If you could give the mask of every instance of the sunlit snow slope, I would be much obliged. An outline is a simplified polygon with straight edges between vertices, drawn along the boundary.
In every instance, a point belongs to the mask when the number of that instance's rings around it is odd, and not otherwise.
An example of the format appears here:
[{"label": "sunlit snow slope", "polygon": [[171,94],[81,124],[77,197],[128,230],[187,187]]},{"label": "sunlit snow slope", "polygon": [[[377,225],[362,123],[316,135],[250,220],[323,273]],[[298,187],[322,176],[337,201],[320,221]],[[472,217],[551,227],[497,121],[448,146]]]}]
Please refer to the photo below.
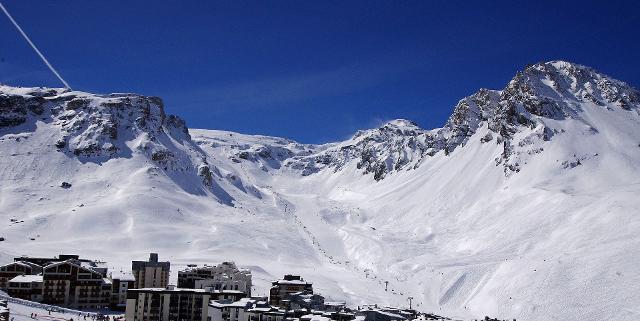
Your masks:
[{"label": "sunlit snow slope", "polygon": [[213,263],[228,259],[253,269],[258,294],[267,294],[268,281],[286,272],[303,274],[322,294],[354,304],[369,303],[405,305],[410,295],[421,310],[468,318],[487,315],[522,320],[640,320],[640,217],[640,93],[626,84],[579,65],[556,61],[533,65],[518,73],[503,90],[482,90],[460,101],[443,129],[424,130],[408,120],[395,120],[375,129],[360,131],[351,140],[325,145],[306,145],[285,139],[210,130],[188,130],[178,117],[165,115],[160,99],[129,94],[99,95],[50,89],[0,87],[0,212],[1,260],[9,260],[12,254],[45,255],[67,252],[105,259],[119,269],[155,250],[172,262],[173,273],[186,263]]}]

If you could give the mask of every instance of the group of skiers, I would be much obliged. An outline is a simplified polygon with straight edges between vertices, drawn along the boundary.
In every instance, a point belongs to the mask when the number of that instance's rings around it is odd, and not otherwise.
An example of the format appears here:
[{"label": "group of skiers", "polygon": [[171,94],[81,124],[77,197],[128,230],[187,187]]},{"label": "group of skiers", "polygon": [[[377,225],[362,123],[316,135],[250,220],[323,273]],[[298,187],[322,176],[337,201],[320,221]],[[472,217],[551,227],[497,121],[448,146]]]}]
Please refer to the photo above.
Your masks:
[{"label": "group of skiers", "polygon": [[[103,321],[111,321],[122,320],[122,316],[114,316],[112,317],[98,314],[90,315],[79,313],[78,314],[78,320],[82,320]],[[38,319],[38,314],[36,313],[31,313],[30,318],[33,319]],[[71,317],[68,321],[76,321],[72,318]],[[62,320],[67,321],[67,320],[65,319],[59,319],[57,320]],[[49,315],[51,315],[51,311],[49,311]],[[14,321],[14,318],[12,318],[11,321]]]}]

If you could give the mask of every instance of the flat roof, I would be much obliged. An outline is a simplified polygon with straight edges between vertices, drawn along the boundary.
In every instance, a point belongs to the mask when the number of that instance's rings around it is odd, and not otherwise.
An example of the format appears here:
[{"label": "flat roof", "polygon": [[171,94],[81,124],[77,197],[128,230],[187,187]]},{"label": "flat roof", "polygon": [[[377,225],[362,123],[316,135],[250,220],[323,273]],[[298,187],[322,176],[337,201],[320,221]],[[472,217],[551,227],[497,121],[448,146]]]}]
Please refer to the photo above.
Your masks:
[{"label": "flat roof", "polygon": [[135,279],[132,273],[128,272],[120,271],[111,271],[111,275],[110,273],[112,279],[117,279],[123,281],[135,281]]},{"label": "flat roof", "polygon": [[[218,294],[245,294],[245,292],[237,290],[210,290],[206,292]],[[206,288],[203,290],[207,290]]]},{"label": "flat roof", "polygon": [[132,269],[141,269],[145,267],[161,267],[165,270],[170,270],[170,262],[168,261],[161,262],[149,261],[132,261]]},{"label": "flat roof", "polygon": [[288,280],[280,279],[282,280],[273,281],[274,284],[295,285],[312,285],[312,283],[301,280]]}]

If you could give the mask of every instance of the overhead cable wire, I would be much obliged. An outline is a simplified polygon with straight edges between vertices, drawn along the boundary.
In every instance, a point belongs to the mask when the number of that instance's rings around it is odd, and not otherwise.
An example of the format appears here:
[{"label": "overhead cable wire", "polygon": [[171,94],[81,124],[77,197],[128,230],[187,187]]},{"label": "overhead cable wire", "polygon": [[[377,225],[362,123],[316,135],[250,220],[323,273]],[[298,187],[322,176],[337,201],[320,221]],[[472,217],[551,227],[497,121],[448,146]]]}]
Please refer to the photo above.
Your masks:
[{"label": "overhead cable wire", "polygon": [[0,1],[0,8],[16,28],[29,44],[37,54],[54,74],[64,85],[66,88],[71,89],[70,85],[65,81],[62,77],[42,53],[31,40],[28,36],[14,19],[2,3]]}]

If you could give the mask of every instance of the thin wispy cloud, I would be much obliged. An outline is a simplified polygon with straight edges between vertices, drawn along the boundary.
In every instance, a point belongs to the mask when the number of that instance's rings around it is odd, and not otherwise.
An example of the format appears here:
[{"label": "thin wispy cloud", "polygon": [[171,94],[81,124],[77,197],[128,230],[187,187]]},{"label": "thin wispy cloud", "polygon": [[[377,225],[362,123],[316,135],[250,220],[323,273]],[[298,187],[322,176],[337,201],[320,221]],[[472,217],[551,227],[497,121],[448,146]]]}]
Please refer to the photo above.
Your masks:
[{"label": "thin wispy cloud", "polygon": [[207,88],[201,88],[191,92],[177,94],[183,102],[186,95],[190,105],[200,105],[199,108],[206,108],[212,112],[226,112],[230,110],[243,110],[259,108],[273,108],[280,105],[326,97],[332,97],[349,94],[371,88],[386,81],[393,80],[398,75],[416,68],[419,64],[413,63],[400,63],[395,59],[371,59],[366,61],[349,64],[332,70],[264,79]]},{"label": "thin wispy cloud", "polygon": [[27,69],[21,66],[9,63],[5,61],[0,61],[0,83],[15,86],[36,86],[51,85],[55,87],[59,86],[51,80],[55,79],[52,74],[46,71],[46,69],[36,70]]}]

